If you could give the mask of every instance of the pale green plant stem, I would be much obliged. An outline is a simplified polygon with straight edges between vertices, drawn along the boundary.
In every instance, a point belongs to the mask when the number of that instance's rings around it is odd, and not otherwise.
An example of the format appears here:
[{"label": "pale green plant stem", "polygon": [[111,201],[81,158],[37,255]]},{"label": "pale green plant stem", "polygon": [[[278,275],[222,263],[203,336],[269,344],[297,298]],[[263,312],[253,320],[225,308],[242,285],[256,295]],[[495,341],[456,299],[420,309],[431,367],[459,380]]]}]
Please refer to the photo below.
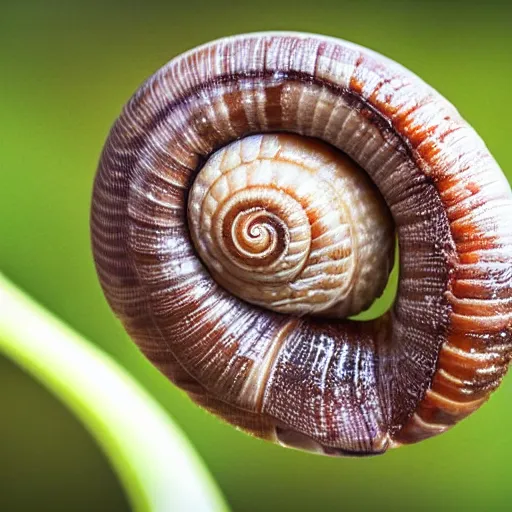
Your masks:
[{"label": "pale green plant stem", "polygon": [[24,294],[0,274],[0,351],[36,378],[65,403],[88,428],[109,458],[120,479],[134,510],[155,512],[186,511],[226,511],[227,506],[203,464],[179,429],[175,426],[168,415],[146,391],[120,366],[109,356],[82,338]]}]

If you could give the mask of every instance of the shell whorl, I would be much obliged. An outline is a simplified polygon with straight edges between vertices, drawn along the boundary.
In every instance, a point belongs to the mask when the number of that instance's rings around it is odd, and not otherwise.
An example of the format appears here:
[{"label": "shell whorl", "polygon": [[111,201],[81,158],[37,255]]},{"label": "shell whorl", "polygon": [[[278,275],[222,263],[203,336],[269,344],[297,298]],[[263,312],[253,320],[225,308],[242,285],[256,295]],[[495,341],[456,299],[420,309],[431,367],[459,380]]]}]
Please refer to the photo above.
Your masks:
[{"label": "shell whorl", "polygon": [[[263,438],[332,455],[381,453],[391,446],[414,442],[441,433],[479,407],[499,384],[508,367],[512,349],[512,196],[508,182],[480,138],[445,99],[407,70],[370,50],[336,39],[310,35],[269,33],[237,36],[210,43],[174,59],[145,82],[128,103],[108,136],[94,185],[91,219],[93,250],[98,274],[108,302],[146,356],[197,403],[237,426]],[[400,279],[393,308],[379,318],[367,322],[341,319],[363,308],[382,290],[390,265],[395,229],[400,246]],[[328,245],[324,267],[335,268],[333,280],[323,281],[326,273],[311,272],[311,278],[321,280],[320,292],[297,293],[296,285],[315,264],[316,225],[309,213],[318,205],[323,225],[341,237]],[[283,194],[288,179],[294,181],[293,193]],[[270,167],[264,158],[279,146]],[[305,185],[312,178],[316,192]],[[240,187],[243,180],[254,189]]]},{"label": "shell whorl", "polygon": [[215,153],[200,171],[191,188],[188,203],[188,219],[193,240],[201,258],[216,281],[233,294],[249,302],[278,312],[301,315],[322,313],[344,317],[358,313],[382,293],[392,266],[394,246],[394,230],[391,218],[382,198],[363,170],[345,155],[315,140],[288,134],[253,135],[232,143]]}]

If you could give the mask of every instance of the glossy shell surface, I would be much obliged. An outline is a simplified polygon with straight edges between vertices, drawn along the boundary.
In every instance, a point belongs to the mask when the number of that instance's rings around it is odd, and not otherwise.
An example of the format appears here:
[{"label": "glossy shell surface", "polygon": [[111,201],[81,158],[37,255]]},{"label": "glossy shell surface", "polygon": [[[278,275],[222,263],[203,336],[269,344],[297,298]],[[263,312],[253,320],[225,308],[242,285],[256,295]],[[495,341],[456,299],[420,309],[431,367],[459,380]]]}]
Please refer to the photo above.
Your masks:
[{"label": "glossy shell surface", "polygon": [[[512,194],[504,175],[475,131],[463,120],[452,105],[412,73],[379,54],[341,40],[305,34],[267,33],[236,36],[206,44],[171,61],[146,81],[127,104],[106,141],[95,182],[91,218],[93,249],[100,281],[110,305],[146,356],[199,404],[252,434],[287,445],[333,455],[363,455],[383,452],[390,446],[413,442],[441,433],[479,407],[499,384],[509,365],[512,342]],[[369,201],[358,201],[359,180],[355,180],[348,201],[335,208],[342,226],[344,207],[357,218],[357,209],[371,208],[370,233],[361,236],[379,248],[374,281],[365,269],[350,286],[372,288],[372,294],[381,292],[397,230],[400,250],[400,279],[394,307],[380,318],[365,322],[337,318],[372,302],[366,293],[349,295],[343,282],[316,310],[306,299],[297,310],[289,310],[285,299],[256,291],[240,283],[239,267],[216,266],[207,237],[233,226],[220,222],[209,235],[197,209],[209,192],[200,172],[222,172],[218,151],[243,152],[244,145],[263,147],[261,137],[283,132],[282,144],[313,146],[327,154],[339,152],[349,168],[364,170],[361,182],[375,188]],[[274,199],[252,206],[268,220],[252,233],[263,248],[270,238],[263,225],[278,231],[282,216],[270,207]],[[302,266],[312,252],[312,243],[298,232],[297,254]],[[254,218],[239,217],[234,234],[249,230]],[[326,178],[333,191],[328,202],[337,204],[340,188],[332,185],[339,177]],[[283,180],[278,163],[270,179]],[[326,168],[322,164],[312,178],[321,180]],[[346,276],[351,264],[337,266]],[[294,271],[291,264],[276,272]],[[219,201],[221,208],[229,199],[228,194]],[[295,160],[301,150],[292,149]],[[391,215],[394,229],[386,221]]]}]

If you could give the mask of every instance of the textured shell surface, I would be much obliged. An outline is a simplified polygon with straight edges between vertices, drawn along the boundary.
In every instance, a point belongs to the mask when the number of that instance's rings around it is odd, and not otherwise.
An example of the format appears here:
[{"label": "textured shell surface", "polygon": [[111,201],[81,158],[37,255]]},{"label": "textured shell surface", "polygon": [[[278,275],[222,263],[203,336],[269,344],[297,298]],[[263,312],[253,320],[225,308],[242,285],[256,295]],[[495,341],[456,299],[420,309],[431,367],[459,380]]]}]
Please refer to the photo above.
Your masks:
[{"label": "textured shell surface", "polygon": [[[408,70],[377,53],[339,39],[300,33],[257,33],[230,37],[209,43],[169,61],[138,89],[114,124],[104,148],[95,181],[91,217],[93,251],[99,278],[109,304],[144,354],[199,405],[249,433],[284,445],[330,455],[370,455],[440,434],[477,409],[499,385],[508,368],[512,347],[512,194],[508,182],[481,139],[448,101]],[[391,310],[368,322],[351,319],[382,293],[392,267],[396,237],[400,248],[398,291]]]},{"label": "textured shell surface", "polygon": [[188,202],[189,221],[193,240],[201,258],[217,282],[235,295],[255,304],[280,312],[300,315],[320,313],[342,316],[358,313],[384,290],[392,264],[394,245],[394,230],[391,218],[383,200],[362,169],[346,156],[313,139],[285,134],[248,136],[216,152],[201,169],[191,189]]}]

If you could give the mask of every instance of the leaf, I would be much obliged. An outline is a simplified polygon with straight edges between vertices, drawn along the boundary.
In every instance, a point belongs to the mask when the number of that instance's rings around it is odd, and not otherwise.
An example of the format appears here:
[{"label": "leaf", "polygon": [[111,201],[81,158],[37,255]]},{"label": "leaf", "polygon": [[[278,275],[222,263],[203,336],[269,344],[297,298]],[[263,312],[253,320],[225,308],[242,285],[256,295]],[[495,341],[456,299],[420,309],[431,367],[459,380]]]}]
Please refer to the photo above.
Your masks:
[{"label": "leaf", "polygon": [[151,396],[121,367],[110,357],[78,335],[16,288],[0,274],[0,350],[36,378],[65,403],[81,420],[97,440],[111,461],[135,510],[140,511],[222,511],[228,508],[203,464],[179,429]]}]

